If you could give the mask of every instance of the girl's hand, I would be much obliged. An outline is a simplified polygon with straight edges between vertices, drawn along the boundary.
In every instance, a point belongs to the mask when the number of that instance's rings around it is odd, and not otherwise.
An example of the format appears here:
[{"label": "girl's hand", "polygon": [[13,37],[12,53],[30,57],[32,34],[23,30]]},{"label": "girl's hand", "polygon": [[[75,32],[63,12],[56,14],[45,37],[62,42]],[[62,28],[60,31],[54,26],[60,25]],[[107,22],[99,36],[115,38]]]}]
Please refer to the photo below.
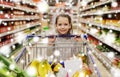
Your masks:
[{"label": "girl's hand", "polygon": [[56,39],[57,38],[53,35],[52,35],[48,37],[48,40],[49,44],[52,43],[54,43]]},{"label": "girl's hand", "polygon": [[81,37],[76,35],[75,38],[74,36],[75,41],[79,42],[82,41]]}]

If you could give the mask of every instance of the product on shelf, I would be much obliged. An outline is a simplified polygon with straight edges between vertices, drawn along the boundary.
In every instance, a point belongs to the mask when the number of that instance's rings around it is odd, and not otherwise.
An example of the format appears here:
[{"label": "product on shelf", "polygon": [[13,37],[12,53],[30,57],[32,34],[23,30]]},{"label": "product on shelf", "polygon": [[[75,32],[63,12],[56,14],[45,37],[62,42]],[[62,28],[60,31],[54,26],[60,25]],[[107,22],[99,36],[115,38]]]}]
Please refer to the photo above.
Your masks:
[{"label": "product on shelf", "polygon": [[10,0],[0,0],[0,4],[9,5],[10,6],[14,6],[14,3]]},{"label": "product on shelf", "polygon": [[115,45],[117,45],[119,48],[120,44],[120,36],[119,31],[117,32],[116,30],[115,34],[116,33],[115,43],[114,41]]},{"label": "product on shelf", "polygon": [[118,57],[114,58],[113,62],[112,60],[113,65],[117,66],[116,67],[120,68],[120,58],[116,58]]},{"label": "product on shelf", "polygon": [[116,1],[117,6],[113,7],[115,5],[111,6],[111,10],[120,10],[120,1],[118,2]]},{"label": "product on shelf", "polygon": [[117,27],[120,27],[120,21],[115,19],[114,20],[112,19],[106,19],[106,23],[104,24]]},{"label": "product on shelf", "polygon": [[14,36],[13,34],[9,35],[6,36],[2,37],[1,38],[1,43],[0,47],[1,47],[8,44],[13,43],[11,42],[15,41]]},{"label": "product on shelf", "polygon": [[103,24],[104,25],[106,21],[104,20],[102,16],[96,16],[94,19],[95,24],[96,23]]},{"label": "product on shelf", "polygon": [[99,44],[99,40],[95,39],[95,38],[89,35],[88,38],[91,43],[95,45],[98,45]]},{"label": "product on shelf", "polygon": [[117,46],[120,46],[120,38],[116,38],[115,43]]},{"label": "product on shelf", "polygon": [[[112,66],[115,66],[120,68],[120,64],[119,66],[120,60],[120,56],[118,52],[117,54],[114,50],[114,49],[111,48],[104,44],[102,45],[97,45],[96,47],[99,51],[103,51],[99,53],[101,53],[106,57],[108,58],[110,63],[111,63]],[[107,60],[107,59],[106,58],[106,60]]]},{"label": "product on shelf", "polygon": [[0,18],[3,19],[7,19],[12,18],[11,14],[0,14]]},{"label": "product on shelf", "polygon": [[109,52],[111,50],[109,48],[104,45],[97,45],[96,48],[103,52]]}]

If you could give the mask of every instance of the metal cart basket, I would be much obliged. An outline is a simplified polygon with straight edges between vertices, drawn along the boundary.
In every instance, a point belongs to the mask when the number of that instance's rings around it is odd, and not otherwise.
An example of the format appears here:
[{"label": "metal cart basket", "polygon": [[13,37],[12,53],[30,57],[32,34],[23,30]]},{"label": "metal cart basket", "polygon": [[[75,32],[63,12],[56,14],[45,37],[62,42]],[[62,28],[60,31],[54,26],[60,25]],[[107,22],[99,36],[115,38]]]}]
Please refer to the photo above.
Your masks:
[{"label": "metal cart basket", "polygon": [[[49,61],[62,61],[67,60],[73,57],[78,55],[80,53],[86,55],[88,55],[88,50],[87,46],[85,42],[78,42],[74,43],[70,42],[65,43],[67,42],[63,43],[57,43],[50,45],[44,43],[38,42],[37,43],[31,44],[28,43],[22,51],[18,56],[16,59],[16,61],[19,67],[23,68],[24,70],[34,59],[38,59],[40,60],[42,58],[47,59]],[[89,59],[91,58],[88,58],[88,62],[89,62],[88,64],[92,63],[92,61],[91,63]],[[97,75],[97,77],[100,77],[100,75]],[[93,67],[90,68],[94,69],[94,65]]]},{"label": "metal cart basket", "polygon": [[[27,51],[24,49],[23,53],[20,54],[23,54],[20,59],[17,63],[21,65],[18,66],[22,66],[20,67],[25,68],[25,66],[29,64],[29,63],[35,59],[39,59],[43,58],[49,60],[47,61],[51,61],[55,60],[60,61],[67,60],[73,57],[73,56],[77,56],[78,53],[84,53],[86,52],[85,48],[86,49],[84,44],[85,43],[81,42],[76,44],[70,43],[59,43],[60,46],[51,46],[41,43],[34,44],[33,46],[26,46]],[[65,44],[69,44],[67,46],[63,45]],[[23,65],[20,64],[23,62]],[[24,59],[24,63],[23,61]]]}]

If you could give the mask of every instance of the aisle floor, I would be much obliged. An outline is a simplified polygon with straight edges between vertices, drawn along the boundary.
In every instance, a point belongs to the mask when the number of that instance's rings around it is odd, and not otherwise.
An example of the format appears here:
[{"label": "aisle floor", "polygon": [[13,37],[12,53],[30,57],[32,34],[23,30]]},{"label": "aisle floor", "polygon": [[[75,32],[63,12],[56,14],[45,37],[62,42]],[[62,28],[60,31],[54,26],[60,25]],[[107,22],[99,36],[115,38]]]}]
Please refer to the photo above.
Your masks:
[{"label": "aisle floor", "polygon": [[108,73],[108,71],[102,63],[95,57],[94,58],[95,62],[101,75],[101,77],[112,77],[110,73],[109,71]]}]

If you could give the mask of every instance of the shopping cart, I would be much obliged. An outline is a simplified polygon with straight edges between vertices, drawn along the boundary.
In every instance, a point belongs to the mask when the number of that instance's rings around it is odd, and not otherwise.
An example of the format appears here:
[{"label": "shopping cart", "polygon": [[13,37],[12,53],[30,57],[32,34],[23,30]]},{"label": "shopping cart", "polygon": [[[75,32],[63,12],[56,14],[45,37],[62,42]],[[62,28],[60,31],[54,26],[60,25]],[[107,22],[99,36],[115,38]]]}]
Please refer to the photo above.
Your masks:
[{"label": "shopping cart", "polygon": [[[16,61],[19,67],[23,68],[24,69],[29,66],[31,62],[35,59],[46,59],[50,62],[53,61],[58,62],[68,60],[72,58],[76,58],[74,57],[78,55],[78,54],[82,54],[87,56],[91,56],[88,53],[87,43],[84,41],[80,42],[65,42],[57,43],[50,45],[49,45],[46,43],[38,42],[30,44],[29,42],[26,42],[25,48],[21,51],[21,53],[17,56]],[[87,57],[87,64],[91,66],[93,61],[91,57]],[[95,68],[95,69],[97,72],[95,77],[100,77],[100,75],[98,69]],[[40,39],[41,40],[45,38],[44,36],[44,38],[40,36],[39,35]],[[70,36],[66,36],[69,37],[74,37],[74,35],[68,35]],[[37,37],[35,36],[28,36],[27,38],[33,37]],[[66,37],[65,35],[63,36],[56,36],[59,37]],[[91,69],[94,69],[94,67],[91,67]],[[49,37],[48,35],[47,37]],[[94,77],[93,75],[92,77]],[[89,60],[90,59],[92,60]]]}]

